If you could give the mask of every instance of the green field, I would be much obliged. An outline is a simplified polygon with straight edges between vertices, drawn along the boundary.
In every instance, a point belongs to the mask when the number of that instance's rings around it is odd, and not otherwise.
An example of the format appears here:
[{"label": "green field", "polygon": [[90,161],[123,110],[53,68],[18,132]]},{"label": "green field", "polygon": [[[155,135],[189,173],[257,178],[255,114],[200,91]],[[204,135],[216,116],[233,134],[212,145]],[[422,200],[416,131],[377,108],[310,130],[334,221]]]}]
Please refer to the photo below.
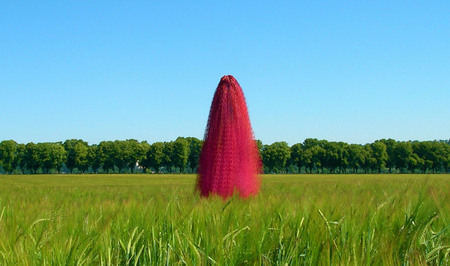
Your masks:
[{"label": "green field", "polygon": [[264,175],[261,192],[257,197],[245,200],[236,197],[226,202],[218,198],[202,199],[193,192],[195,175],[28,175],[24,176],[0,175],[0,265],[115,265],[186,264],[190,265],[209,264],[228,265],[315,264],[421,264],[450,265],[450,175]]}]

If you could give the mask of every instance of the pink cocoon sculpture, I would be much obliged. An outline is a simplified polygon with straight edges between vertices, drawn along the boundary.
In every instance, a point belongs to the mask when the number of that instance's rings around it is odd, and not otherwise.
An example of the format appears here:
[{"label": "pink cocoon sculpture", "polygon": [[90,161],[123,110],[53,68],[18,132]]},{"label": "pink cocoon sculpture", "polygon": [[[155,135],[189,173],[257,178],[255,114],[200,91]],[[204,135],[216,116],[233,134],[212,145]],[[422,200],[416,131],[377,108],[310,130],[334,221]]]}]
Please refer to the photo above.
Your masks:
[{"label": "pink cocoon sculpture", "polygon": [[202,196],[206,197],[215,194],[227,198],[231,196],[236,192],[242,197],[246,197],[257,194],[259,190],[260,182],[258,175],[261,171],[262,164],[257,145],[254,139],[253,133],[250,122],[245,99],[242,89],[236,79],[230,75],[222,77],[214,95],[211,107],[199,162],[199,166],[197,182],[197,188]]}]

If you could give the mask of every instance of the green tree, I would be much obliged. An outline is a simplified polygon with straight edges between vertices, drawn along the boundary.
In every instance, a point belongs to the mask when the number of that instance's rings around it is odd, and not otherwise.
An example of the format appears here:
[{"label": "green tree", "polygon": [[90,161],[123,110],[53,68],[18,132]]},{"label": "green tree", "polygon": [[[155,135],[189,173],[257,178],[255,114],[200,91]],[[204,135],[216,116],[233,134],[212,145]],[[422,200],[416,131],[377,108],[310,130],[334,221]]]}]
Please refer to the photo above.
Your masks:
[{"label": "green tree", "polygon": [[435,161],[435,156],[432,152],[432,142],[428,141],[418,142],[420,141],[416,141],[412,143],[413,153],[418,157],[413,159],[420,161],[419,162],[417,166],[422,171],[420,172],[425,173],[433,168],[433,164]]},{"label": "green tree", "polygon": [[323,169],[326,164],[325,160],[325,156],[326,150],[322,147],[326,146],[327,140],[320,140],[309,138],[304,140],[302,147],[304,148],[303,155],[303,162],[305,166],[309,171],[310,175],[313,169],[321,169],[323,174]]},{"label": "green tree", "polygon": [[122,150],[123,154],[123,158],[125,162],[125,164],[128,168],[130,172],[134,173],[135,172],[135,168],[139,163],[141,161],[145,159],[146,155],[146,151],[144,145],[143,145],[138,141],[134,139],[127,139],[123,144],[123,148]]},{"label": "green tree", "polygon": [[327,169],[332,173],[334,173],[336,168],[338,167],[338,158],[339,156],[337,152],[337,149],[334,142],[326,142],[323,147],[324,151],[324,155],[321,160],[321,166]]},{"label": "green tree", "polygon": [[414,173],[416,169],[423,169],[424,164],[425,164],[423,159],[418,156],[417,154],[413,153],[411,153],[413,154],[409,157],[406,166],[407,164],[407,169],[412,173]]},{"label": "green tree", "polygon": [[87,143],[83,141],[76,143],[73,149],[75,154],[75,157],[74,166],[78,169],[84,173],[88,170],[89,166],[89,160],[88,162],[89,156],[89,147]]},{"label": "green tree", "polygon": [[[65,163],[67,168],[69,169],[70,173],[72,173],[75,168],[77,168],[82,171],[84,171],[80,168],[82,168],[86,169],[87,161],[87,151],[88,143],[80,139],[69,139],[71,140],[66,140],[63,144],[65,150],[67,155],[66,159],[67,158]],[[77,149],[74,148],[77,146]]]},{"label": "green tree", "polygon": [[376,162],[375,161],[374,168],[379,172],[377,173],[381,173],[382,169],[386,167],[386,163],[388,159],[388,157],[387,148],[385,143],[380,141],[375,141],[374,143],[370,144],[372,151],[373,158],[374,158]]},{"label": "green tree", "polygon": [[19,145],[13,140],[7,140],[0,142],[0,165],[2,166],[6,173],[11,173],[14,169],[14,163],[16,160],[17,145]]},{"label": "green tree", "polygon": [[362,168],[365,162],[365,154],[363,146],[362,146],[358,144],[351,144],[349,145],[348,154],[348,160],[349,166],[353,171],[353,173],[357,173],[359,168]]},{"label": "green tree", "polygon": [[13,163],[13,169],[17,169],[18,168],[23,173],[25,173],[26,168],[25,159],[26,148],[25,144],[18,144],[17,146],[15,159]]},{"label": "green tree", "polygon": [[408,168],[408,163],[413,153],[412,146],[410,142],[397,142],[397,143],[394,150],[394,160],[396,168],[400,171],[404,171],[402,170]]},{"label": "green tree", "polygon": [[172,156],[171,160],[174,166],[179,168],[181,173],[184,173],[188,162],[189,154],[189,144],[187,140],[185,138],[179,137],[173,143],[173,149]]},{"label": "green tree", "polygon": [[348,159],[349,155],[348,150],[348,144],[341,142],[325,142],[324,145],[325,155],[324,166],[329,169],[332,174],[338,169],[341,173],[345,172],[348,165]]},{"label": "green tree", "polygon": [[97,150],[97,154],[100,164],[105,172],[114,172],[115,166],[115,154],[117,151],[114,142],[110,141],[103,141],[99,143]]},{"label": "green tree", "polygon": [[38,145],[32,142],[26,144],[25,149],[24,163],[26,167],[27,170],[31,171],[31,173],[35,174],[39,168],[40,166],[39,158]]},{"label": "green tree", "polygon": [[119,172],[125,168],[126,166],[127,168],[127,163],[126,159],[127,155],[130,151],[128,151],[127,143],[124,141],[117,140],[113,142],[112,147],[113,151],[114,151],[111,155],[115,166],[117,167]]},{"label": "green tree", "polygon": [[363,165],[362,164],[365,174],[369,173],[371,170],[374,171],[377,169],[377,161],[375,157],[374,158],[373,150],[371,144],[368,144],[364,145],[364,157],[365,159]]},{"label": "green tree", "polygon": [[268,168],[271,172],[284,172],[286,165],[287,160],[290,158],[291,153],[290,148],[286,142],[276,142],[270,145],[265,145],[263,149],[262,155],[264,166]]},{"label": "green tree", "polygon": [[148,157],[148,153],[150,149],[151,145],[146,141],[142,141],[140,145],[143,152],[143,156],[139,159],[139,166],[143,168],[142,169],[143,173],[146,173],[147,169],[150,167],[149,164]]},{"label": "green tree", "polygon": [[445,157],[444,161],[445,165],[445,170],[446,172],[450,172],[450,139],[449,142],[445,142],[443,143],[445,148]]},{"label": "green tree", "polygon": [[298,167],[299,173],[303,166],[305,166],[303,157],[304,155],[304,151],[303,147],[301,143],[296,143],[298,144],[294,144],[291,148],[291,159],[292,163],[296,165]]},{"label": "green tree", "polygon": [[47,143],[37,143],[38,158],[39,166],[43,169],[44,173],[49,173],[51,169],[55,169],[58,173],[61,168],[66,156],[66,152],[61,142],[53,143],[45,142]]},{"label": "green tree", "polygon": [[387,158],[386,162],[386,166],[389,170],[389,173],[392,173],[392,169],[396,166],[395,161],[395,150],[397,143],[395,140],[391,139],[381,139],[380,142],[383,142],[386,146]]},{"label": "green tree", "polygon": [[341,173],[346,173],[347,169],[349,166],[349,144],[348,144],[344,142],[338,142],[339,152],[339,168]]},{"label": "green tree", "polygon": [[199,161],[199,159],[203,143],[202,141],[194,137],[190,137],[186,139],[188,141],[189,145],[189,155],[188,162],[190,169],[191,167],[192,172],[194,172],[198,165]]},{"label": "green tree", "polygon": [[160,168],[163,164],[164,156],[165,158],[164,149],[164,143],[160,142],[156,142],[151,145],[147,154],[148,164],[148,166],[153,168],[157,174],[158,172],[159,174]]},{"label": "green tree", "polygon": [[445,170],[445,165],[446,167],[448,158],[446,145],[447,146],[449,145],[442,142],[433,141],[431,147],[431,151],[433,163],[432,169],[433,167],[433,172],[436,173],[442,170]]},{"label": "green tree", "polygon": [[73,149],[75,145],[79,140],[75,139],[72,139],[64,141],[63,145],[66,151],[67,157],[65,158],[67,158],[65,163],[67,168],[68,168],[70,173],[72,173],[74,168],[75,168],[75,156],[74,149]]},{"label": "green tree", "polygon": [[164,154],[162,162],[163,166],[166,168],[166,172],[169,173],[172,171],[172,167],[174,166],[173,158],[174,150],[174,142],[172,141],[168,142],[164,142],[163,154]]},{"label": "green tree", "polygon": [[88,153],[87,157],[88,163],[88,167],[91,167],[94,173],[97,173],[102,164],[101,161],[99,153],[99,148],[97,144],[93,144],[93,145],[88,146]]}]

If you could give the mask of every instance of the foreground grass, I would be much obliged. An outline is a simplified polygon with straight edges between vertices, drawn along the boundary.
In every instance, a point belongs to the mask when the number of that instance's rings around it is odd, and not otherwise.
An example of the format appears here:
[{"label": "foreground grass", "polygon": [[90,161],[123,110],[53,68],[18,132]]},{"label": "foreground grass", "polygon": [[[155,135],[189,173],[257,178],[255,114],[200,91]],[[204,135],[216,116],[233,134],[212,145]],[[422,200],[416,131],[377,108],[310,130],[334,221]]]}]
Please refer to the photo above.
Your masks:
[{"label": "foreground grass", "polygon": [[264,175],[261,193],[257,197],[245,200],[236,197],[225,202],[218,198],[202,199],[193,193],[195,175],[37,175],[33,176],[0,176],[0,265],[55,264],[76,265],[197,264],[284,264],[425,264],[448,265],[450,261],[450,175]]}]

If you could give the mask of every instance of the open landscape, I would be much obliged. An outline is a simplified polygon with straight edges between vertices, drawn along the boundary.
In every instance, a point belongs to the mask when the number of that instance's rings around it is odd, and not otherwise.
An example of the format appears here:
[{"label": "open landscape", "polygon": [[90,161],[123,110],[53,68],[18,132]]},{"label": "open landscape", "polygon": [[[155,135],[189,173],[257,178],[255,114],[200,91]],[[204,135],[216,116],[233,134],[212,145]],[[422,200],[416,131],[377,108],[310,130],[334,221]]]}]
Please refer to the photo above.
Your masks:
[{"label": "open landscape", "polygon": [[87,265],[216,264],[220,265],[321,264],[418,264],[449,265],[450,259],[450,174],[420,175],[415,174],[377,175],[346,174],[336,175],[263,175],[261,191],[256,197],[243,200],[236,196],[224,202],[221,198],[203,199],[194,192],[195,175],[129,175],[0,175],[0,265],[44,265],[48,264]]},{"label": "open landscape", "polygon": [[109,1],[1,1],[0,26],[0,265],[196,265],[450,265],[450,30],[449,1]]}]

